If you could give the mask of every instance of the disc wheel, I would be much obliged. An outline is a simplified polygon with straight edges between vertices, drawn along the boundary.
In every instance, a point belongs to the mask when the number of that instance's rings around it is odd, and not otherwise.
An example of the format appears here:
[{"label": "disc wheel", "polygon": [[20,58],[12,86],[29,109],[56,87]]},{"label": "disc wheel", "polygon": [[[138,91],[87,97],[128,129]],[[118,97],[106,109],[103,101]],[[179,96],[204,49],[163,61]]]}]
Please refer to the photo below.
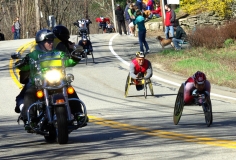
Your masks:
[{"label": "disc wheel", "polygon": [[212,107],[210,98],[207,98],[206,101],[207,102],[202,105],[205,117],[205,121],[207,125],[208,128],[212,123],[213,122]]},{"label": "disc wheel", "polygon": [[67,121],[66,108],[65,106],[56,106],[55,109],[56,114],[57,118],[56,127],[58,138],[57,136],[58,140],[58,143],[61,144],[66,144],[68,141],[68,125]]},{"label": "disc wheel", "polygon": [[184,88],[184,84],[182,84],[177,95],[174,108],[173,119],[174,124],[177,125],[179,122],[182,115],[183,110],[184,106],[184,91],[183,93]]}]

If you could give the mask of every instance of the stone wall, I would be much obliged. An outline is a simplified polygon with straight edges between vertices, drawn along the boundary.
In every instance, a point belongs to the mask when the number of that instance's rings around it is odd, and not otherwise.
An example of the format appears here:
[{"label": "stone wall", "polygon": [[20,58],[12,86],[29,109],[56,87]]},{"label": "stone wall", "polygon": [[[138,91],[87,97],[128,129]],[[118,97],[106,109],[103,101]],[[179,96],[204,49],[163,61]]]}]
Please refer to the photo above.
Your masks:
[{"label": "stone wall", "polygon": [[[198,15],[190,16],[186,18],[183,18],[179,19],[179,24],[186,30],[192,30],[195,26],[199,26],[212,25],[216,26],[216,27],[224,24],[227,20],[223,19],[216,14],[215,15],[212,11],[211,13],[203,13]],[[146,22],[145,25],[147,30],[163,30],[163,23],[161,22]],[[232,8],[234,11],[232,15],[233,19],[234,18],[236,17],[236,5],[233,5]]]}]

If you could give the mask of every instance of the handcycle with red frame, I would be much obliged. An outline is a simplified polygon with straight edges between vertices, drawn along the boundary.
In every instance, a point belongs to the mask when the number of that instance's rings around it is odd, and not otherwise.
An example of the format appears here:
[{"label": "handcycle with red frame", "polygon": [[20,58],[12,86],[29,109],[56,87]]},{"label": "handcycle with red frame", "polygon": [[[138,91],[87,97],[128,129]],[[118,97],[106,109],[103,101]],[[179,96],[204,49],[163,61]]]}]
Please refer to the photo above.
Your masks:
[{"label": "handcycle with red frame", "polygon": [[99,35],[100,31],[103,35],[103,33],[107,33],[107,28],[108,30],[107,25],[108,24],[110,24],[110,19],[105,17],[98,17],[97,19],[96,17],[96,22],[98,22],[98,28],[97,32]]},{"label": "handcycle with red frame", "polygon": [[[213,122],[212,107],[211,100],[209,95],[210,94],[205,91],[205,93],[201,94],[195,90],[192,92],[192,96],[194,97],[192,104],[202,106],[202,107],[204,114],[205,118],[205,122],[206,122],[208,128],[212,123]],[[182,84],[179,89],[176,99],[174,108],[173,119],[174,124],[177,125],[179,122],[182,115],[183,109],[185,104],[184,103],[184,91],[185,83],[182,83]]]},{"label": "handcycle with red frame", "polygon": [[144,96],[146,100],[147,94],[147,86],[148,84],[151,94],[151,95],[155,95],[154,94],[152,83],[150,78],[146,79],[143,78],[137,79],[136,80],[132,78],[131,79],[130,72],[127,77],[126,83],[125,86],[125,92],[124,97],[126,98],[128,95],[129,87],[132,85],[139,85],[143,86],[144,92]]}]

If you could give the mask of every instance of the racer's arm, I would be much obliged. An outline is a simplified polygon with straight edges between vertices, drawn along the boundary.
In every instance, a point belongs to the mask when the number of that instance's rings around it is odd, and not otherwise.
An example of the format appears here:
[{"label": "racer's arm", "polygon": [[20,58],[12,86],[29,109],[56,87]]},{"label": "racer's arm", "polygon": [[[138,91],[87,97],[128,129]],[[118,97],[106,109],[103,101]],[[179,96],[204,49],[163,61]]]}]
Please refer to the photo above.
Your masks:
[{"label": "racer's arm", "polygon": [[150,62],[149,60],[148,64],[149,62],[149,66],[146,72],[146,74],[144,78],[144,79],[148,79],[152,77],[153,72],[151,63]]},{"label": "racer's arm", "polygon": [[93,49],[91,41],[88,40],[87,44],[88,42],[88,48],[90,52],[93,52]]},{"label": "racer's arm", "polygon": [[135,67],[133,63],[131,61],[130,66],[130,74],[131,78],[136,79],[137,79],[136,75],[135,74]]},{"label": "racer's arm", "polygon": [[15,65],[16,68],[22,71],[29,71],[30,70],[29,61],[29,54],[27,54],[23,59],[16,62]]},{"label": "racer's arm", "polygon": [[65,52],[61,52],[61,57],[64,58],[64,57],[67,58],[69,58],[65,60],[65,67],[72,67],[76,65],[79,61],[79,60],[68,57]]}]

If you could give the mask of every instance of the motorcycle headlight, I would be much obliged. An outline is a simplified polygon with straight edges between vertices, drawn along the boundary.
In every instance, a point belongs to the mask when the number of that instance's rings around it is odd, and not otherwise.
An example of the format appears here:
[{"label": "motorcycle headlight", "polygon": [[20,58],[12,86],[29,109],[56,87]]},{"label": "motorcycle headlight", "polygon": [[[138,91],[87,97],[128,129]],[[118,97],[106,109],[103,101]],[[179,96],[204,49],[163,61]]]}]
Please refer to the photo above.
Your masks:
[{"label": "motorcycle headlight", "polygon": [[62,76],[61,72],[57,70],[49,70],[51,71],[47,71],[45,75],[46,80],[50,83],[55,83],[59,82]]},{"label": "motorcycle headlight", "polygon": [[69,83],[73,82],[74,81],[74,77],[73,74],[67,74],[66,79]]}]

